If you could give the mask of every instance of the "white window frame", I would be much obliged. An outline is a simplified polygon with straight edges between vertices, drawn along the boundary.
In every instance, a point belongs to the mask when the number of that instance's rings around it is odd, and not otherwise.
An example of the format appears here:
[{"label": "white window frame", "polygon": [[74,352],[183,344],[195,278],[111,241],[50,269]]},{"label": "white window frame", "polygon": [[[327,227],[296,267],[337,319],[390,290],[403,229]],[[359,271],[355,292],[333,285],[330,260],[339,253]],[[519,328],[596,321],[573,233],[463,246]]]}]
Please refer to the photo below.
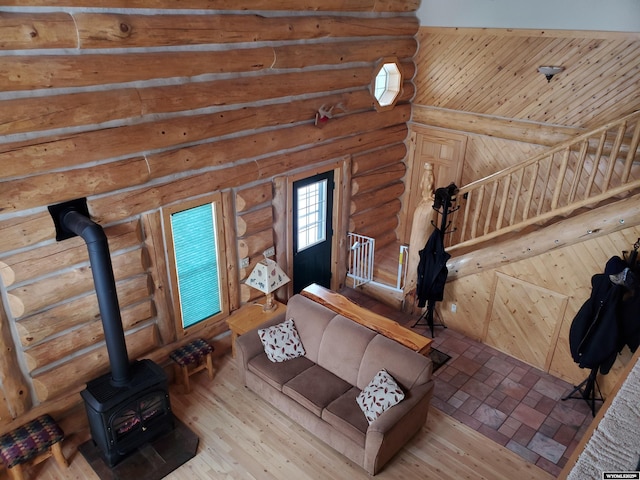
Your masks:
[{"label": "white window frame", "polygon": [[[328,185],[328,181],[324,179],[317,182],[314,182],[297,189],[297,193],[307,189],[307,201],[297,198],[297,205],[298,211],[294,213],[297,217],[297,223],[298,231],[296,232],[297,240],[296,244],[298,252],[302,251],[326,240],[326,226],[327,220],[326,209]],[[310,197],[308,189],[317,186],[318,193],[313,197],[318,200],[313,204],[309,202]],[[310,241],[310,231],[318,232],[313,236],[313,240]],[[300,215],[301,209],[307,212],[302,218]],[[302,237],[306,238],[305,242],[301,242]],[[307,221],[301,221],[306,216]]]},{"label": "white window frame", "polygon": [[390,109],[394,107],[400,95],[402,88],[402,72],[397,58],[393,57],[385,57],[379,61],[373,75],[371,86],[371,92],[375,100],[374,104],[377,111],[382,111]]}]

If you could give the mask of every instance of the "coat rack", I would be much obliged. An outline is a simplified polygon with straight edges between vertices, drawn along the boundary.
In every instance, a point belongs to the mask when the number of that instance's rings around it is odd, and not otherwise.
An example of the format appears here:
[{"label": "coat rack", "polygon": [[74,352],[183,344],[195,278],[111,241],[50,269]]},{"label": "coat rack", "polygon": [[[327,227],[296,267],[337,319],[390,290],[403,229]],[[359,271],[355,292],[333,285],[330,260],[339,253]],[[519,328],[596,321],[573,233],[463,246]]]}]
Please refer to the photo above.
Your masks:
[{"label": "coat rack", "polygon": [[453,182],[447,187],[436,189],[434,203],[432,208],[441,216],[440,228],[432,220],[431,222],[432,226],[438,228],[443,239],[445,234],[453,233],[456,229],[455,228],[447,232],[452,222],[448,220],[448,215],[458,210],[460,206],[453,207],[453,203],[456,203],[458,188]]},{"label": "coat rack", "polygon": [[640,345],[640,329],[637,322],[637,312],[640,306],[640,269],[636,259],[640,243],[640,237],[630,252],[622,251],[624,260],[617,256],[610,258],[603,273],[592,276],[592,289],[590,297],[579,310],[572,323],[569,335],[570,346],[573,359],[582,368],[590,368],[590,375],[561,400],[574,399],[584,399],[590,407],[593,417],[596,412],[596,402],[604,401],[597,382],[597,374],[607,375],[619,352],[627,345],[633,353]]},{"label": "coat rack", "polygon": [[447,216],[456,211],[460,206],[453,207],[458,190],[456,184],[452,183],[447,187],[439,188],[435,190],[433,208],[440,216],[440,228],[432,220],[431,223],[435,229],[427,241],[424,249],[420,251],[420,261],[418,265],[418,274],[417,291],[418,307],[423,308],[426,302],[427,307],[411,328],[421,325],[428,325],[432,338],[434,335],[434,327],[438,326],[447,327],[441,320],[439,324],[434,324],[435,303],[443,298],[444,285],[448,272],[445,262],[451,257],[444,249],[444,235],[456,230],[449,230],[451,223]]}]

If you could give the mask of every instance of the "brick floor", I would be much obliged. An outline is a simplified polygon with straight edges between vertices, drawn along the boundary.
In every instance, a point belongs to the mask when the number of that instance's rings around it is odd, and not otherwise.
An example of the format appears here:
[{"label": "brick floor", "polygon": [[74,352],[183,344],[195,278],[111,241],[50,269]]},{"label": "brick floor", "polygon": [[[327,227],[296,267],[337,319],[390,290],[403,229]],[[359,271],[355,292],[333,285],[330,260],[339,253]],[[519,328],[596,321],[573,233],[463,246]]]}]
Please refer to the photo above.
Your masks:
[{"label": "brick floor", "polygon": [[[593,419],[589,404],[579,399],[561,400],[573,389],[573,385],[540,370],[448,328],[436,327],[433,347],[451,356],[450,360],[433,374],[436,382],[432,406],[457,419],[492,440],[510,449],[526,460],[557,476],[565,465],[581,436]],[[410,328],[415,322],[415,318],[386,306],[355,290],[346,289],[341,293],[361,305]],[[426,336],[431,336],[426,327],[418,325],[413,329]]]}]

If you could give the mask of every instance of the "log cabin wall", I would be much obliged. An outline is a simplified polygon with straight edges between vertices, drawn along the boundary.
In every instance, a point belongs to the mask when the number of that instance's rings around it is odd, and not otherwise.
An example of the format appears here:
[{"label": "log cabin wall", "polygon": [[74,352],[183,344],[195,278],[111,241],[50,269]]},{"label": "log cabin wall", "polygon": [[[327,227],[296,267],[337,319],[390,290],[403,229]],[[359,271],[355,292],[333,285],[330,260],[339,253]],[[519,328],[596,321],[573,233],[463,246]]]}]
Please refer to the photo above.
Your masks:
[{"label": "log cabin wall", "polygon": [[[446,131],[467,137],[460,184],[464,185],[522,161],[577,134],[640,109],[640,33],[577,31],[550,31],[422,27],[418,34],[419,50],[415,60],[418,67],[412,121],[418,127]],[[568,334],[572,319],[591,292],[591,275],[602,272],[608,258],[631,248],[640,234],[639,225],[627,223],[617,232],[595,238],[585,233],[575,244],[502,265],[496,268],[478,269],[478,273],[450,280],[439,308],[446,324],[546,371],[577,384],[589,374],[575,366],[569,351]],[[626,347],[609,375],[600,380],[603,393],[610,391],[630,354]],[[536,70],[539,65],[562,65],[566,70],[548,81]],[[518,239],[523,250],[527,249],[527,235],[521,232]],[[586,216],[585,225],[597,225]]]},{"label": "log cabin wall", "polygon": [[[248,294],[241,283],[266,247],[274,246],[272,196],[272,180],[277,176],[354,156],[353,183],[360,201],[392,186],[397,196],[403,173],[415,67],[418,1],[384,0],[240,0],[215,2],[205,1],[123,0],[5,1],[0,11],[0,270],[1,277],[0,340],[4,353],[0,360],[0,432],[42,411],[59,412],[78,404],[84,383],[109,369],[86,250],[79,237],[57,242],[47,205],[86,196],[91,217],[104,227],[109,240],[129,354],[164,361],[178,340],[175,332],[162,220],[162,207],[222,191],[231,308],[238,308]],[[405,81],[396,107],[377,113],[370,91],[373,72],[382,57],[398,57]],[[370,204],[370,214],[356,201],[351,224],[374,235],[385,236],[388,230],[375,231],[381,215],[390,229],[401,205],[396,200],[389,206]],[[323,104],[344,107],[322,129],[314,126],[315,114]],[[202,333],[213,338],[227,329],[224,321]],[[250,257],[250,267],[239,269],[239,259]]]}]

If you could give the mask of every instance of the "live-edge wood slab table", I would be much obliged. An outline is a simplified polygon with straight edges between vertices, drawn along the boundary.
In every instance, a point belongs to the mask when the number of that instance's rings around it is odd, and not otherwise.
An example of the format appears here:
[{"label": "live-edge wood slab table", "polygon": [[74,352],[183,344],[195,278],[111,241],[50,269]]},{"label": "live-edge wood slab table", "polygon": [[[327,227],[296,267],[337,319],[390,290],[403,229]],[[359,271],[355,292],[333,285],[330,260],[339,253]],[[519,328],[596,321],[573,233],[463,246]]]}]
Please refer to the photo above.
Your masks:
[{"label": "live-edge wood slab table", "polygon": [[378,314],[356,304],[347,298],[335,292],[316,284],[311,284],[302,290],[301,294],[360,324],[396,341],[409,348],[423,355],[428,355],[431,348],[432,339],[423,336],[401,325],[396,322]]}]

